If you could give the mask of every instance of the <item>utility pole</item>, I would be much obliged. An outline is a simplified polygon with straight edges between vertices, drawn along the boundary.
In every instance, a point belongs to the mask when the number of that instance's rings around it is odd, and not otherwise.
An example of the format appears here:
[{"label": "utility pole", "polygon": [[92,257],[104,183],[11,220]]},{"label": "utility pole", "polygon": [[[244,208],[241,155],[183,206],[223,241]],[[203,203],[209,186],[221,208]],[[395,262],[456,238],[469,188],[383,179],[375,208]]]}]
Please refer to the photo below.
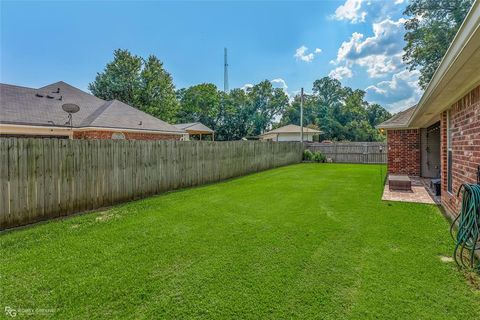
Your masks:
[{"label": "utility pole", "polygon": [[304,90],[302,86],[301,91],[300,108],[300,117],[301,135],[301,141],[303,144],[304,139],[303,122],[303,106],[304,94]]},{"label": "utility pole", "polygon": [[224,91],[226,94],[229,90],[228,77],[228,69],[227,52],[227,48],[224,48]]}]

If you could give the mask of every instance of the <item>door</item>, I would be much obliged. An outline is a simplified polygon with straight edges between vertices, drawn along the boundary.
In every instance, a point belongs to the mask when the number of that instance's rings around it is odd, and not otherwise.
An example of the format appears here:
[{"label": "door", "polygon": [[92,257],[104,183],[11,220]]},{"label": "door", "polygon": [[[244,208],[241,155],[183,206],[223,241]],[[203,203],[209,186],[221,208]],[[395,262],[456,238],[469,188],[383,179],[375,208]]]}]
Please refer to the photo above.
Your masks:
[{"label": "door", "polygon": [[422,147],[421,156],[421,160],[422,164],[421,169],[421,176],[428,178],[439,178],[441,170],[440,165],[440,123],[438,122],[433,125],[427,128],[421,129],[421,149]]}]

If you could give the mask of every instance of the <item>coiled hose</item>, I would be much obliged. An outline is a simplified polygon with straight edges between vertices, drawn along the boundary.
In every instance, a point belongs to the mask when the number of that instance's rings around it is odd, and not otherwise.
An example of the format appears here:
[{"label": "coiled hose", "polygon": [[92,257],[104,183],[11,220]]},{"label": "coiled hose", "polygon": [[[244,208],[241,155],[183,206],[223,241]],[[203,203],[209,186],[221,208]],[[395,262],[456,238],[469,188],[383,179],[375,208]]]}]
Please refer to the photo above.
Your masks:
[{"label": "coiled hose", "polygon": [[[480,184],[462,184],[458,191],[457,196],[459,196],[462,192],[462,202],[460,214],[456,217],[451,226],[450,232],[455,242],[454,257],[456,264],[462,267],[480,272],[480,264],[479,259],[475,256],[476,250],[480,249]],[[455,225],[458,220],[458,228],[456,236],[454,234]]]}]

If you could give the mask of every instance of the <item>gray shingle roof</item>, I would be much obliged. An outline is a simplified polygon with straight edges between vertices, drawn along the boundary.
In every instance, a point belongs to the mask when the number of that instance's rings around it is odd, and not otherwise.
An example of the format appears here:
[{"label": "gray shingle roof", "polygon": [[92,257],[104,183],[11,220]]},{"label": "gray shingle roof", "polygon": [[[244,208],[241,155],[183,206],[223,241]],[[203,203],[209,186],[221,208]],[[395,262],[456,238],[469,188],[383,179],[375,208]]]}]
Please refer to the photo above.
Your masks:
[{"label": "gray shingle roof", "polygon": [[174,125],[176,128],[184,130],[188,132],[189,131],[200,131],[212,133],[215,131],[211,129],[203,124],[199,122],[195,122],[193,123],[188,123],[174,124]]},{"label": "gray shingle roof", "polygon": [[62,110],[62,105],[66,103],[73,103],[79,105],[81,110],[73,115],[73,127],[79,128],[84,127],[93,127],[170,132],[181,134],[186,132],[165,122],[117,100],[107,102],[61,81],[36,89],[4,84],[0,84],[0,123],[9,124],[48,126],[66,126],[68,119],[67,113]]},{"label": "gray shingle roof", "polygon": [[415,105],[411,107],[394,115],[393,117],[383,122],[376,126],[378,128],[390,129],[397,128],[404,128],[408,127],[408,123],[414,112],[416,107],[416,105]]},{"label": "gray shingle roof", "polygon": [[[285,126],[284,126],[267,132],[261,135],[267,135],[281,133],[300,133],[301,131],[301,127],[297,125],[290,124]],[[321,131],[309,128],[308,127],[304,127],[303,129],[304,133],[321,133]]]}]

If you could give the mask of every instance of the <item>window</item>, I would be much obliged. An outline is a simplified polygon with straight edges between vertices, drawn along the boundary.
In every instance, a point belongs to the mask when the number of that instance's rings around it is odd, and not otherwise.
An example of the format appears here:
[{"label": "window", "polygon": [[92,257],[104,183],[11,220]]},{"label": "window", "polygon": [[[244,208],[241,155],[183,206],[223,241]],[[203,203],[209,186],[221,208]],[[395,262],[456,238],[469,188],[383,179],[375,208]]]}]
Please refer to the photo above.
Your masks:
[{"label": "window", "polygon": [[452,165],[453,159],[452,144],[451,115],[450,110],[448,110],[447,113],[447,190],[450,194],[451,193],[453,192],[452,181]]},{"label": "window", "polygon": [[125,140],[125,135],[121,132],[114,132],[113,134],[112,132],[112,137],[110,137],[114,140]]}]

